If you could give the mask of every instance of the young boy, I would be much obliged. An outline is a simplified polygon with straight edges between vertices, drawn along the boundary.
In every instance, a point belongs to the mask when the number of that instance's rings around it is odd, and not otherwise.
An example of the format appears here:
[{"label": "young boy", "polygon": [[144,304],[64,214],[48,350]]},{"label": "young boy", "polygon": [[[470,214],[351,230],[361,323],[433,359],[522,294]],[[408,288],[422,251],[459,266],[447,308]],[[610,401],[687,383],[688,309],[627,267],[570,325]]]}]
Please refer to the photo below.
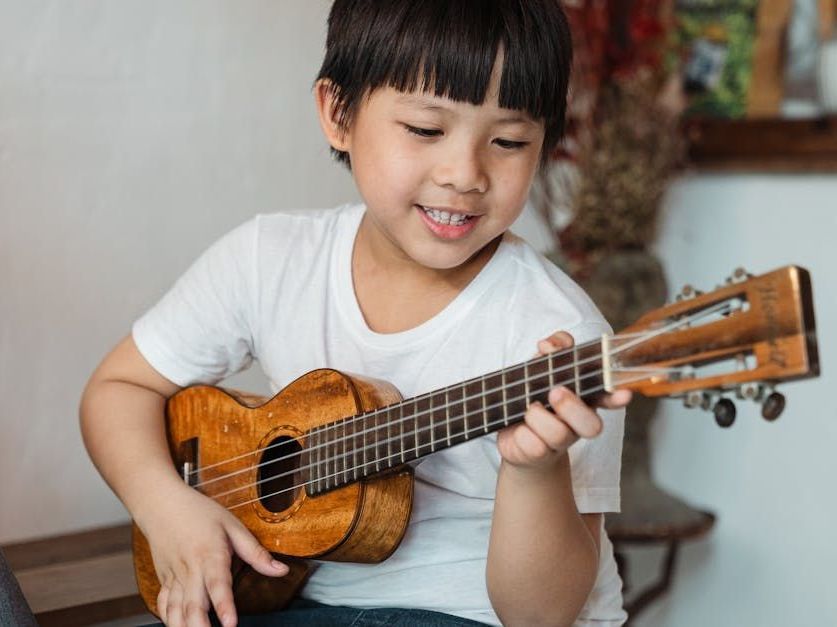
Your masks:
[{"label": "young boy", "polygon": [[[562,135],[571,47],[566,21],[556,0],[336,0],[330,14],[326,57],[314,89],[322,130],[339,159],[349,165],[365,205],[327,211],[283,212],[255,217],[214,244],[105,359],[93,375],[81,400],[82,429],[91,456],[149,541],[162,589],[157,602],[163,621],[172,627],[206,625],[212,608],[225,627],[238,623],[231,592],[230,561],[234,552],[262,574],[280,577],[286,572],[232,514],[185,484],[172,466],[163,431],[164,400],[185,385],[216,382],[258,360],[277,391],[312,368],[328,367],[391,381],[406,398],[527,360],[536,348],[543,353],[600,337],[609,327],[575,283],[507,230],[521,212],[535,173]],[[604,421],[567,389],[559,386],[549,393],[550,410],[533,402],[520,424],[427,457],[415,467],[415,501],[409,529],[395,554],[380,564],[321,563],[301,594],[307,601],[272,618],[276,624],[396,624],[621,625],[621,584],[602,522],[602,512],[617,510],[623,413],[604,411]],[[623,407],[630,394],[617,391],[602,403],[611,409]]]}]

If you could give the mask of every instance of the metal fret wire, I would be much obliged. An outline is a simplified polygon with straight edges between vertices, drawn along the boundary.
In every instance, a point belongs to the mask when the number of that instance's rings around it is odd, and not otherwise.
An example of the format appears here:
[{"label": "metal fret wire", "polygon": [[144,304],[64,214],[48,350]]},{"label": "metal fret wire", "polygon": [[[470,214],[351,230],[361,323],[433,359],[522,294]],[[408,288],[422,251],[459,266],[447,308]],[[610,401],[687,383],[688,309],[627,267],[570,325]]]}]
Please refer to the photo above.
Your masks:
[{"label": "metal fret wire", "polygon": [[[318,461],[275,476],[266,478],[247,485],[232,489],[219,493],[206,495],[217,498],[257,485],[269,480],[274,480],[282,477],[291,475],[302,470],[309,470],[314,467],[318,466],[322,462]],[[272,464],[278,460],[272,460],[255,466],[248,467],[242,470],[207,481],[193,487],[200,487],[216,481]],[[416,451],[431,446],[427,443],[419,443],[417,434],[431,430],[438,426],[432,423],[424,427],[414,429],[416,446],[406,451],[407,452]],[[487,410],[507,405],[506,401],[502,401],[491,405],[484,406],[483,414],[487,421]],[[364,454],[366,449],[374,449],[383,443],[380,441],[375,441],[374,443],[364,446]],[[598,370],[585,374],[582,378],[599,375],[603,370]],[[301,456],[302,452],[297,452],[279,459],[286,460],[296,456]],[[509,402],[513,402],[526,399],[525,395],[511,398]],[[555,386],[537,389],[535,394],[547,391]],[[487,427],[496,423],[491,423],[485,422],[485,433],[487,433]],[[372,462],[364,463],[359,467],[364,468],[373,463]],[[340,473],[336,472],[321,478],[323,479]],[[508,421],[508,418],[502,418],[500,422]],[[376,458],[375,463],[379,462],[381,458]],[[562,386],[566,381],[557,383]],[[595,388],[594,391],[596,391],[604,388]],[[328,465],[325,470],[328,474]],[[455,418],[459,418],[463,416],[455,416]],[[430,452],[436,452],[432,448]],[[541,378],[547,375],[540,375]],[[389,455],[383,458],[388,459]],[[376,472],[379,470],[376,465]],[[336,460],[336,456],[332,459]]]},{"label": "metal fret wire", "polygon": [[[205,495],[215,499],[258,485],[267,481],[273,480],[292,475],[299,471],[311,469],[314,465],[310,464],[288,472],[282,473],[273,477],[269,477],[252,483],[215,494],[207,494]],[[336,471],[328,475],[311,479],[308,482],[283,490],[259,498],[266,498],[297,487],[309,485],[338,476],[340,471]],[[508,424],[509,421],[526,414],[524,412],[511,415],[507,419],[505,416],[497,420],[485,423],[485,428],[502,424]],[[476,431],[480,431],[484,428],[482,424],[479,427],[468,429],[461,434],[466,436],[462,443],[469,440],[467,435]],[[385,461],[393,457],[397,457],[400,453],[385,456],[376,460],[376,472],[380,472],[377,462]],[[583,390],[584,393],[593,393],[604,389],[603,383],[588,390]],[[407,449],[406,452],[417,452],[424,448],[428,447],[428,444],[421,444],[416,447],[411,449]],[[430,425],[417,430],[417,432],[426,431],[432,429],[437,425]],[[661,372],[669,372],[680,371],[675,368],[660,369]],[[523,396],[519,396],[511,399],[511,403],[526,398]],[[350,470],[364,469],[368,464],[363,465],[350,468]],[[647,377],[643,376],[635,379],[624,381],[627,383],[644,379]],[[536,394],[549,390],[551,387],[537,389]],[[370,445],[366,448],[375,448],[382,443],[377,441],[374,445]],[[594,375],[600,374],[603,371],[599,370],[589,374]],[[489,408],[495,408],[501,404],[488,405]],[[269,462],[255,467],[267,465],[271,462]],[[230,507],[230,509],[237,507],[241,504]],[[330,485],[326,480],[326,488]],[[431,451],[424,454],[429,454],[436,451]],[[647,372],[658,372],[656,371],[648,370]],[[418,458],[424,455],[417,455]]]},{"label": "metal fret wire", "polygon": [[[265,495],[226,507],[227,510],[232,510],[260,500],[264,498],[267,498],[303,487],[310,485],[318,480],[316,480],[311,480]],[[494,426],[507,423],[507,418],[501,418],[487,424],[490,426]],[[604,385],[600,385],[584,392],[588,393],[593,393],[604,389]],[[235,490],[233,491],[251,487],[257,484],[251,484]],[[511,416],[515,418],[525,415],[525,412]],[[206,495],[212,498],[218,498],[223,495]],[[470,430],[472,431],[480,431],[482,427]],[[331,478],[327,477],[317,478],[319,480]],[[646,377],[641,377],[635,380],[641,380]],[[411,452],[416,449],[411,449],[407,452]],[[279,475],[273,479],[283,476]],[[293,473],[285,473],[289,475]],[[545,391],[543,389],[539,391]]]},{"label": "metal fret wire", "polygon": [[[416,426],[413,431],[416,435],[415,444],[417,449],[428,444],[421,445],[418,441],[418,433],[427,430],[418,427],[418,416],[431,416],[431,423],[433,411],[445,408],[445,406],[433,407],[431,398],[429,398],[429,409],[418,412],[418,400],[423,400],[419,397],[406,400],[414,402],[414,413],[404,418],[392,422],[392,424],[400,424],[414,418]],[[336,427],[347,422],[358,422],[362,419],[376,417],[385,410],[391,410],[399,406],[405,405],[406,401],[381,408],[316,428],[319,436],[330,431],[336,431]],[[376,422],[376,426],[362,430],[350,436],[323,441],[319,439],[320,443],[313,447],[305,448],[308,452],[316,450],[324,448],[327,450],[329,446],[358,435],[363,435],[364,466],[372,462],[366,462],[365,451],[379,443],[377,439],[375,444],[366,444],[366,434],[376,432],[380,427]],[[484,402],[487,394],[501,391],[505,393],[506,388],[516,385],[520,385],[520,381],[508,384],[504,384],[499,387],[486,390],[483,384],[483,393],[465,397],[465,400],[483,399],[483,413],[488,409],[504,406],[506,402],[505,397],[502,402],[493,404],[486,407]],[[281,442],[219,462],[203,467],[203,471],[229,463],[290,442]],[[201,482],[196,483],[193,487],[202,487],[215,482],[252,470],[253,465],[245,468]],[[286,460],[294,456],[301,455],[302,451],[288,455],[275,458],[254,467],[259,467]],[[485,377],[495,376],[499,373],[491,373],[459,384],[463,389],[467,385],[475,383],[480,379],[484,381]],[[578,364],[590,363],[600,361],[601,353],[583,360]],[[551,374],[560,373],[571,369],[575,366],[567,366],[549,370]],[[601,374],[601,369],[580,377],[585,378]],[[337,459],[337,455],[330,458],[326,452],[325,463]],[[554,385],[564,385],[574,379],[567,379]],[[591,347],[598,342],[592,342],[581,347]],[[444,388],[427,394],[427,396],[441,392]],[[519,397],[511,400],[519,400],[524,397]],[[430,446],[435,447],[435,443],[431,442]],[[546,373],[537,376],[546,377]],[[190,473],[194,474],[200,470]]]},{"label": "metal fret wire", "polygon": [[[496,388],[485,392],[484,379],[490,376],[502,375],[506,372],[527,364],[543,363],[555,357],[566,356],[571,352],[576,355],[577,349],[591,348],[601,341],[595,340],[590,342],[561,351],[557,351],[529,361],[509,367],[497,372],[491,373],[433,391],[378,409],[319,427],[319,434],[324,434],[331,430],[336,431],[337,425],[345,425],[351,422],[357,422],[392,409],[398,406],[403,410],[403,406],[410,402],[414,402],[415,414],[394,422],[399,423],[412,418],[418,426],[418,416],[432,414],[432,398],[430,399],[431,409],[423,412],[417,412],[418,401],[432,397],[432,395],[447,391],[453,388],[463,388],[470,384],[482,381],[483,385],[482,399],[485,400],[485,395],[489,392],[495,392],[501,389],[504,393],[506,388]],[[689,324],[699,317],[715,314],[729,308],[729,303],[722,302],[712,307],[644,334],[633,333],[623,336],[632,338],[632,340],[612,350],[610,355],[615,355],[638,344],[670,331],[678,326]],[[281,446],[290,442],[285,441],[249,452],[194,470],[189,474],[194,474],[247,457],[254,455],[269,449]],[[193,487],[201,487],[251,470],[254,467],[248,467],[243,469],[202,482],[197,483]],[[552,374],[574,368],[577,373],[577,365],[595,361],[600,355],[585,359],[581,361],[574,360],[572,365],[555,369],[549,368],[547,373]],[[365,454],[367,448],[365,434],[375,431],[379,428],[376,423],[376,428],[366,429],[351,436],[364,435],[364,461],[363,466],[367,465]],[[301,455],[301,452],[275,459],[255,467],[285,460],[295,455]],[[413,430],[416,436],[415,451],[421,446],[418,442],[418,436],[419,428]],[[336,439],[317,446],[324,447],[340,441],[340,439]],[[622,339],[621,335],[611,337],[612,341]],[[481,395],[467,397],[463,400],[471,400]],[[311,451],[318,447],[313,447],[304,450]],[[519,381],[509,385],[520,385]],[[568,383],[571,379],[562,383]],[[326,458],[327,463],[330,458]]]}]

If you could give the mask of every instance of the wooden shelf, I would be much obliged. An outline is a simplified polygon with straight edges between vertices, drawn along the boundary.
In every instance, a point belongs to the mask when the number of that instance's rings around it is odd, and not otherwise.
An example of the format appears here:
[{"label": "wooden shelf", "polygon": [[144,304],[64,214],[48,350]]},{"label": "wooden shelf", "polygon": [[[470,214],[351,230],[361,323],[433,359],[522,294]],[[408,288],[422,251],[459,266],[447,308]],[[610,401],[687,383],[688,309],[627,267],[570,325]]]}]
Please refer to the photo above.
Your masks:
[{"label": "wooden shelf", "polygon": [[701,170],[791,172],[800,173],[837,172],[837,115],[812,119],[788,119],[776,118],[754,119],[693,119],[685,121],[685,130],[690,143],[689,156],[692,163]]}]

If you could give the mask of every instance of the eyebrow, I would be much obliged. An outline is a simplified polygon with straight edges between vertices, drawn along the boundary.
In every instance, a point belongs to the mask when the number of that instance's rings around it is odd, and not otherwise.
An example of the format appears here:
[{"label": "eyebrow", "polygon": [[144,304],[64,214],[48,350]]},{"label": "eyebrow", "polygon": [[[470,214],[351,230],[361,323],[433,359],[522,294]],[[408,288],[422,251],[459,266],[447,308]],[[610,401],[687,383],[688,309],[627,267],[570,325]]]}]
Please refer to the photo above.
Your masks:
[{"label": "eyebrow", "polygon": [[[411,106],[415,106],[422,109],[440,112],[450,112],[451,108],[439,103],[437,100],[427,97],[411,95],[403,95],[398,97],[397,103]],[[524,124],[531,125],[535,124],[534,120],[526,116],[518,114],[513,114],[493,120],[494,123],[503,124]]]}]

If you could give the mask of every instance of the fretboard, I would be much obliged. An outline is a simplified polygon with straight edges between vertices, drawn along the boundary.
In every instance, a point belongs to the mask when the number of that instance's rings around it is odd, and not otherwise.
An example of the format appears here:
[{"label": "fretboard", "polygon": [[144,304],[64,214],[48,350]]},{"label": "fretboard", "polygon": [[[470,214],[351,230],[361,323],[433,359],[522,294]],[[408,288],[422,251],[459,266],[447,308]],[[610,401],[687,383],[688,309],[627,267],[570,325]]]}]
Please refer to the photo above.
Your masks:
[{"label": "fretboard", "polygon": [[529,405],[536,400],[547,406],[548,391],[558,385],[564,385],[588,402],[602,391],[602,342],[595,341],[488,374],[319,427],[308,432],[301,462],[308,493],[314,495],[378,474],[428,455],[491,433],[522,420]]}]

